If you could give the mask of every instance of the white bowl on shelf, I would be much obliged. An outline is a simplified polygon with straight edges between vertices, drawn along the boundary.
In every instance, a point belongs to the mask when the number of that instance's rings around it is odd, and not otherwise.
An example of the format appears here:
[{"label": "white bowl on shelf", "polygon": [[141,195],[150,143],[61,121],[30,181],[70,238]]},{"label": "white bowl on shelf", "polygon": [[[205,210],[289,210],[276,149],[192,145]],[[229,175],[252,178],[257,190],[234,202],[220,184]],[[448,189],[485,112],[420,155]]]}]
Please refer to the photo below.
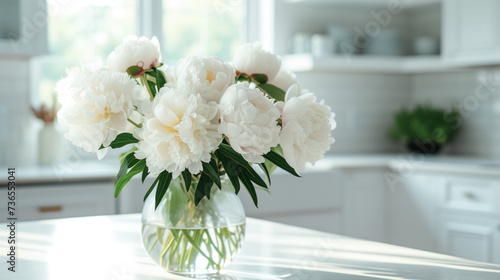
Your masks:
[{"label": "white bowl on shelf", "polygon": [[413,47],[415,54],[420,55],[431,55],[438,54],[439,52],[439,40],[436,38],[428,36],[422,36],[416,38],[413,43]]}]

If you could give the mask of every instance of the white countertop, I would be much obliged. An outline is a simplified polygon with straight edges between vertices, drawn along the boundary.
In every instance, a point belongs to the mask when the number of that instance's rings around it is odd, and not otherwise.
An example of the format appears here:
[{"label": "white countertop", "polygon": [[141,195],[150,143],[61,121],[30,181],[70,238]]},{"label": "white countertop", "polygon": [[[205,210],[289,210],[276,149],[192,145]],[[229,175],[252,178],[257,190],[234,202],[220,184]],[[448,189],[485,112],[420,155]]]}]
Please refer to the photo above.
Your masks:
[{"label": "white countertop", "polygon": [[[424,280],[500,280],[500,266],[385,244],[351,238],[290,226],[248,218],[246,240],[241,253],[235,259],[224,274],[209,279],[241,280],[248,279],[267,279],[274,280],[299,279],[330,280],[335,279],[352,280],[401,279]],[[17,223],[17,232],[16,273],[8,271],[5,260],[0,267],[0,279],[27,280],[89,280],[124,280],[187,279],[168,274],[151,261],[142,246],[140,235],[140,214],[126,215],[102,216]],[[0,252],[4,261],[7,249],[7,239],[8,229],[5,224],[0,224]]]},{"label": "white countertop", "polygon": [[[490,159],[459,156],[424,156],[413,154],[393,155],[338,155],[325,157],[317,163],[314,167],[310,166],[306,172],[322,172],[331,170],[335,168],[388,168],[392,170],[401,172],[412,171],[447,172],[468,175],[491,176],[500,177],[500,159],[496,160]],[[119,164],[118,159],[107,159],[100,161],[85,161],[45,166],[15,166],[19,184],[35,184],[67,182],[76,182],[106,180],[114,180],[119,168]],[[0,178],[0,185],[7,185],[6,177]],[[277,169],[276,173],[283,172]],[[2,167],[6,171],[8,167]]]}]

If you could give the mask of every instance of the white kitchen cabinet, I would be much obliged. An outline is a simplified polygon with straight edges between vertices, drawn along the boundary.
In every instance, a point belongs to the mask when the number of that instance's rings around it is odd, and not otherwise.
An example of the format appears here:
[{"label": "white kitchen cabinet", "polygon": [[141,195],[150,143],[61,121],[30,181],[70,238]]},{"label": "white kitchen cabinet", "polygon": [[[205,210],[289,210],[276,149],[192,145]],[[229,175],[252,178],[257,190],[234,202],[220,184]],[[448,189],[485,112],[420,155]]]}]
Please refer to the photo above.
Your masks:
[{"label": "white kitchen cabinet", "polygon": [[491,262],[500,264],[500,220],[490,219],[485,219],[468,217],[461,215],[452,215],[444,214],[440,216],[439,229],[439,251],[442,253],[483,262]]},{"label": "white kitchen cabinet", "polygon": [[439,182],[432,178],[432,174],[411,171],[409,172],[390,172],[386,173],[388,179],[389,177],[388,186],[389,190],[388,195],[389,204],[388,219],[388,242],[392,244],[404,246],[423,250],[437,252],[436,227],[436,198],[437,190],[440,186]]},{"label": "white kitchen cabinet", "polygon": [[452,175],[442,176],[434,175],[435,180],[440,180],[442,185],[439,194],[439,206],[441,211],[451,213],[461,213],[471,215],[486,217],[500,217],[500,206],[499,202],[500,194],[500,179],[483,176],[462,176]]},{"label": "white kitchen cabinet", "polygon": [[341,178],[342,182],[342,229],[341,234],[358,238],[381,242],[386,242],[387,234],[387,215],[388,211],[387,206],[387,184],[384,177],[384,172],[385,168],[346,168],[342,170]]},{"label": "white kitchen cabinet", "polygon": [[61,218],[98,215],[107,215],[115,213],[115,200],[113,196],[113,181],[91,181],[84,183],[71,183],[44,185],[24,185],[16,187],[16,215],[18,219],[24,221],[33,220]]},{"label": "white kitchen cabinet", "polygon": [[479,63],[484,62],[491,63],[492,61],[499,64],[500,46],[500,17],[498,16],[500,12],[500,1],[494,0],[443,0],[442,30],[443,38],[442,42],[444,58],[448,60],[459,61],[475,62]]},{"label": "white kitchen cabinet", "polygon": [[47,30],[48,18],[47,11],[48,9],[46,0],[30,1],[32,0],[20,0],[16,1],[8,0],[0,0],[0,5],[3,9],[0,9],[0,55],[38,55],[47,53],[48,48],[47,43]]},{"label": "white kitchen cabinet", "polygon": [[[140,174],[135,177],[131,179],[127,185],[123,188],[119,195],[117,199],[118,207],[118,214],[138,213],[142,212],[142,210],[144,203],[143,199],[145,195],[154,181],[155,177],[150,176],[145,180],[144,184],[141,182]],[[150,195],[154,195],[153,191]]]},{"label": "white kitchen cabinet", "polygon": [[258,191],[259,208],[256,208],[246,190],[242,188],[239,195],[244,206],[247,216],[258,218],[331,232],[339,233],[341,229],[341,212],[342,202],[339,170],[327,170],[320,172],[305,172],[301,174],[303,178],[298,178],[282,171],[278,171],[271,175],[271,181],[270,194],[263,191]]},{"label": "white kitchen cabinet", "polygon": [[481,176],[449,175],[434,175],[433,180],[440,182],[438,197],[439,220],[438,229],[439,252],[469,259],[500,264],[500,205],[498,201],[500,194],[500,178]]}]

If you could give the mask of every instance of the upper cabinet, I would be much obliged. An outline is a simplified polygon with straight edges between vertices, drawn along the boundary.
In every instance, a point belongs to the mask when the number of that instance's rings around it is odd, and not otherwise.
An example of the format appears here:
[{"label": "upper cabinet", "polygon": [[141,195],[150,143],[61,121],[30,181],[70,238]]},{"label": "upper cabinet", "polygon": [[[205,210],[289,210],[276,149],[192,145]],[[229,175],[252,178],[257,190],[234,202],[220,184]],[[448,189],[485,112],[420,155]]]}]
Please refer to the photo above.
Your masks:
[{"label": "upper cabinet", "polygon": [[443,27],[443,55],[446,60],[459,61],[481,64],[496,64],[500,63],[500,1],[496,0],[443,0],[443,15],[442,19]]},{"label": "upper cabinet", "polygon": [[[275,12],[274,45],[277,52],[283,55],[283,65],[291,71],[300,72],[358,72],[413,73],[451,71],[472,67],[491,65],[500,65],[500,0],[488,0],[380,1],[370,1],[358,0],[352,1],[334,0],[330,1],[316,0],[275,0]],[[330,42],[328,36],[333,38],[333,51],[328,52]]]},{"label": "upper cabinet", "polygon": [[17,56],[23,56],[38,55],[47,53],[47,37],[48,9],[46,0],[33,1],[29,0],[20,0],[16,1],[8,0],[0,0],[0,5],[3,9],[0,9],[0,55]]}]

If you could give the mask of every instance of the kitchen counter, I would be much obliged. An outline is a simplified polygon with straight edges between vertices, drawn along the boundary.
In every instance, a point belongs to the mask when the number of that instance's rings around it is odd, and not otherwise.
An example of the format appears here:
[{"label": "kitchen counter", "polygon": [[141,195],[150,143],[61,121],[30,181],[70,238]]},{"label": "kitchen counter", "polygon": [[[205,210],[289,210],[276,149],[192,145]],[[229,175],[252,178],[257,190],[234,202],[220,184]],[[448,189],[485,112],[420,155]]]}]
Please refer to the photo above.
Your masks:
[{"label": "kitchen counter", "polygon": [[[447,172],[468,175],[495,176],[500,178],[500,160],[487,159],[483,158],[448,156],[423,156],[415,154],[395,154],[393,155],[338,155],[325,157],[314,166],[309,166],[307,172],[320,172],[329,171],[335,168],[388,168],[392,170],[401,172],[412,171]],[[85,161],[69,164],[59,164],[51,166],[23,166],[15,167],[19,184],[30,184],[68,182],[74,182],[106,180],[114,180],[119,168],[119,163],[117,159],[108,159],[100,161]],[[0,185],[7,185],[7,176],[0,178]],[[276,169],[276,173],[285,172]],[[7,171],[7,166],[2,168]]]},{"label": "kitchen counter", "polygon": [[[478,262],[396,246],[340,236],[312,230],[248,218],[246,239],[243,249],[224,274],[208,279],[268,279],[272,280],[289,279],[300,279],[329,280],[333,279],[356,280],[386,279],[439,280],[500,280],[500,266]],[[182,277],[168,274],[158,267],[150,260],[142,246],[140,235],[140,214],[127,215],[101,216],[29,222],[18,222],[16,226],[16,272],[7,271],[9,265],[4,261],[0,271],[0,279],[31,280],[101,279],[106,280],[187,279]],[[0,250],[5,258],[8,247],[7,242],[8,229],[6,224],[0,224]]]}]

